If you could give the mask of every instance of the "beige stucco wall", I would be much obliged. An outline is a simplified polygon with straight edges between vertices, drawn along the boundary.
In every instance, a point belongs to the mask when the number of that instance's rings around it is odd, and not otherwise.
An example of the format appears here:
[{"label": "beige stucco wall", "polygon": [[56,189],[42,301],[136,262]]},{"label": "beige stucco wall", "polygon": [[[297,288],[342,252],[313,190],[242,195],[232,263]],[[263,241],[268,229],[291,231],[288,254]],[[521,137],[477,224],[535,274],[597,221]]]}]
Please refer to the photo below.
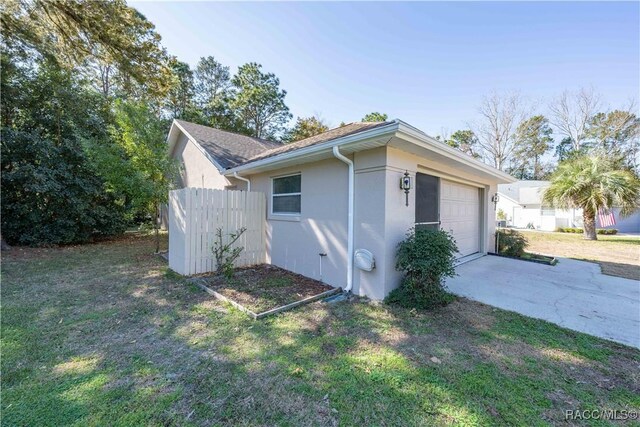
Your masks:
[{"label": "beige stucco wall", "polygon": [[385,147],[356,153],[354,157],[355,181],[355,208],[354,249],[367,249],[373,253],[376,263],[375,269],[369,272],[354,268],[354,284],[352,292],[359,295],[365,295],[375,299],[382,299],[386,295],[387,279],[389,268],[393,269],[389,262],[388,242],[386,240],[387,207],[385,202],[388,192],[389,181],[385,164],[387,155]]},{"label": "beige stucco wall", "polygon": [[[250,176],[252,190],[265,193],[267,200],[267,261],[278,266],[315,279],[320,279],[320,253],[326,253],[327,257],[322,257],[322,280],[333,286],[342,287],[346,286],[347,250],[347,219],[348,207],[347,202],[348,170],[345,164],[333,158],[322,161]],[[301,172],[301,213],[299,217],[271,215],[271,178],[291,174]]]},{"label": "beige stucco wall", "polygon": [[[415,223],[415,190],[409,192],[409,206],[406,205],[405,193],[400,188],[400,180],[407,170],[414,180],[416,172],[441,174],[443,178],[479,184],[483,190],[482,213],[481,223],[485,224],[482,231],[484,238],[484,252],[493,252],[495,225],[495,216],[494,205],[490,201],[491,195],[496,193],[497,184],[459,169],[389,147],[384,149],[383,156],[378,167],[356,170],[356,219],[361,224],[356,226],[356,248],[364,247],[372,251],[377,259],[376,270],[370,273],[356,270],[354,292],[376,299],[381,299],[400,284],[401,274],[395,270],[395,257],[397,244],[404,239],[407,232]],[[356,164],[358,159],[363,153],[357,153]],[[382,237],[377,239],[376,234]]]},{"label": "beige stucco wall", "polygon": [[[328,255],[322,258],[322,280],[333,286],[345,287],[347,263],[348,166],[335,158],[319,162],[282,169],[275,172],[259,174],[250,176],[253,191],[263,191],[267,197],[267,250],[272,264],[320,280],[320,252]],[[385,198],[387,191],[387,178],[384,166],[386,159],[386,148],[380,148],[354,154],[349,156],[354,162],[355,177],[354,248],[365,248],[373,253],[379,265],[371,273],[354,269],[354,293],[377,299],[384,298],[387,269],[385,233]],[[276,177],[301,172],[302,195],[301,202],[301,216],[295,217],[271,215],[271,178]]]},{"label": "beige stucco wall", "polygon": [[[347,220],[348,202],[347,198],[348,174],[347,165],[335,159],[322,161],[250,176],[253,191],[263,191],[267,197],[267,251],[273,264],[315,279],[320,279],[320,252],[328,253],[322,261],[322,280],[330,285],[344,287],[346,283],[347,249]],[[376,260],[376,268],[370,272],[354,269],[354,293],[376,299],[382,299],[399,284],[401,276],[395,269],[395,254],[397,245],[415,222],[415,190],[409,193],[409,207],[405,202],[405,194],[399,187],[399,182],[406,169],[414,178],[417,171],[428,173],[440,172],[447,178],[456,178],[476,183],[480,182],[483,189],[484,226],[484,247],[488,252],[493,250],[493,235],[495,228],[495,215],[494,206],[489,199],[496,190],[496,184],[457,168],[443,165],[393,148],[383,147],[356,153],[348,157],[354,161],[355,177],[355,206],[354,249],[364,248],[372,252]],[[301,215],[295,218],[274,216],[268,213],[271,209],[271,178],[301,172],[302,197],[301,202]]]},{"label": "beige stucco wall", "polygon": [[448,165],[441,162],[436,162],[429,158],[416,156],[390,147],[387,154],[389,168],[397,170],[396,176],[400,179],[400,172],[408,171],[415,178],[415,173],[419,172],[441,176],[441,178],[477,186],[483,189],[482,200],[482,217],[480,222],[484,227],[481,238],[484,240],[484,252],[493,252],[494,248],[495,234],[496,225],[495,222],[496,213],[494,205],[490,198],[497,192],[497,181],[468,172],[459,167]]},{"label": "beige stucco wall", "polygon": [[[267,250],[272,264],[316,279],[320,278],[320,252],[328,254],[322,260],[322,280],[333,286],[345,287],[347,262],[348,166],[335,158],[324,161],[282,169],[275,172],[259,174],[250,176],[253,191],[261,191],[267,195]],[[362,248],[370,250],[376,259],[376,268],[370,272],[354,269],[353,293],[368,296],[374,299],[381,299],[398,284],[394,266],[395,246],[399,238],[390,244],[387,240],[387,233],[403,235],[413,221],[413,207],[407,208],[410,215],[403,211],[402,216],[396,215],[396,208],[385,205],[386,195],[404,201],[404,194],[396,194],[400,175],[386,168],[387,150],[382,148],[355,153],[349,156],[354,162],[355,178],[354,249]],[[271,178],[301,172],[302,196],[301,201],[301,216],[294,217],[271,215]]]},{"label": "beige stucco wall", "polygon": [[[348,166],[335,158],[248,176],[254,191],[264,192],[267,200],[267,262],[315,279],[320,279],[333,286],[346,287],[347,252]],[[410,191],[408,207],[405,202],[405,194],[399,187],[399,181],[406,170],[414,178],[418,171],[468,183],[479,183],[483,190],[482,217],[484,251],[493,251],[495,224],[495,210],[490,198],[496,191],[496,183],[488,178],[473,174],[454,162],[447,164],[389,147],[382,147],[349,155],[354,162],[355,176],[354,249],[364,248],[372,252],[376,260],[376,268],[370,272],[354,269],[353,293],[381,300],[399,284],[401,276],[395,269],[395,254],[397,245],[415,222],[415,190]],[[181,163],[181,172],[178,187],[230,189],[246,190],[246,183],[231,177],[225,178],[198,147],[185,136],[181,135],[171,155]],[[296,217],[271,215],[271,178],[301,172],[302,178],[301,214]],[[320,257],[319,253],[326,253],[327,257]]]}]

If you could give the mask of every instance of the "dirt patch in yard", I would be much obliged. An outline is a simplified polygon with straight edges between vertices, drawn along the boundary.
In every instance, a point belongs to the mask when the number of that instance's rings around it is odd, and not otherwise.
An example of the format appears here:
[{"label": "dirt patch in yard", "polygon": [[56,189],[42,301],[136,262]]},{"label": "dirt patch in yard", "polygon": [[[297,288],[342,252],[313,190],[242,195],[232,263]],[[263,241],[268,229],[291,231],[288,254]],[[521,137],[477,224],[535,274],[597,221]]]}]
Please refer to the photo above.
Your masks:
[{"label": "dirt patch in yard", "polygon": [[640,237],[626,236],[609,236],[599,235],[597,241],[584,240],[582,235],[574,234],[550,232],[530,232],[519,230],[523,232],[529,242],[527,251],[536,253],[596,262],[601,266],[603,274],[611,275],[640,281]]},{"label": "dirt patch in yard", "polygon": [[283,269],[275,266],[265,264],[256,266],[238,269],[230,280],[221,275],[211,276],[200,276],[199,278],[204,281],[206,286],[247,308],[255,313],[260,313],[335,289],[326,284]]},{"label": "dirt patch in yard", "polygon": [[636,265],[621,263],[602,261],[598,261],[598,263],[601,267],[603,274],[631,279],[634,280],[640,280],[640,266]]}]

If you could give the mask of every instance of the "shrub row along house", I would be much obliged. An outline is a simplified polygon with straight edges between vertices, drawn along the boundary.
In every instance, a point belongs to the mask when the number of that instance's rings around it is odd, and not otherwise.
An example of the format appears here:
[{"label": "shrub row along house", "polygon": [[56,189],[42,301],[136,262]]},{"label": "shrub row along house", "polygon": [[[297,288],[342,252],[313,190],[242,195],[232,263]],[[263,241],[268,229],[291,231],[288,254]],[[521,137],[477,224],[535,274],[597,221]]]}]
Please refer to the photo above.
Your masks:
[{"label": "shrub row along house", "polygon": [[[322,278],[325,283],[375,299],[382,299],[399,284],[401,276],[395,269],[396,246],[413,226],[439,228],[451,231],[459,249],[458,258],[462,262],[484,255],[494,248],[495,214],[494,200],[498,184],[514,182],[514,178],[440,142],[402,121],[353,123],[286,145],[223,131],[175,119],[167,136],[171,155],[182,163],[181,187],[247,190],[265,193],[267,201],[265,211],[267,262],[314,279]],[[354,255],[364,249],[374,256],[376,267],[368,271],[353,266]]]}]

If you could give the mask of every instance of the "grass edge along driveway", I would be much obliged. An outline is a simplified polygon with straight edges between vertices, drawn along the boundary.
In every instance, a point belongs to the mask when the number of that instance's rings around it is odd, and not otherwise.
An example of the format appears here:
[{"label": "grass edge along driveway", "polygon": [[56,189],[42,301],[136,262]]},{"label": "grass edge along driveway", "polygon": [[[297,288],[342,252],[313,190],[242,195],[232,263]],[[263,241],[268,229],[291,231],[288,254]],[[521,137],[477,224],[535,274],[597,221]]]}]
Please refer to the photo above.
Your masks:
[{"label": "grass edge along driveway", "polygon": [[[435,312],[416,312],[362,300],[332,304],[316,303],[258,323],[218,302],[174,274],[152,253],[153,240],[145,236],[111,242],[55,249],[15,249],[4,256],[2,268],[2,425],[15,425],[393,425],[550,425],[564,422],[565,409],[630,409],[640,407],[640,351],[463,299]],[[607,425],[602,421],[586,420],[578,424]]]}]

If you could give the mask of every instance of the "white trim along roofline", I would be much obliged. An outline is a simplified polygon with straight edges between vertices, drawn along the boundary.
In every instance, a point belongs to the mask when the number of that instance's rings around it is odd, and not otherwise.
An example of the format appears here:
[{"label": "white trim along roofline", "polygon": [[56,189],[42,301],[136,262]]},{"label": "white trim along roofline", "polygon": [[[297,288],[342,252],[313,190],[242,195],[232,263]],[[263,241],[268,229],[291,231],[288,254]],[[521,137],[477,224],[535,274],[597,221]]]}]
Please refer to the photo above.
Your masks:
[{"label": "white trim along roofline", "polygon": [[251,162],[228,169],[222,173],[226,176],[232,175],[236,172],[245,172],[254,169],[267,166],[275,166],[279,163],[298,158],[303,159],[308,156],[315,155],[324,151],[330,153],[334,146],[344,147],[356,144],[364,140],[383,136],[387,134],[399,134],[401,138],[414,144],[430,150],[488,174],[506,182],[513,182],[517,181],[512,176],[465,154],[427,135],[423,132],[399,119],[395,119],[388,124],[332,140]]},{"label": "white trim along roofline", "polygon": [[404,122],[400,121],[399,132],[404,134],[415,140],[408,140],[417,145],[421,145],[446,157],[451,158],[475,169],[478,169],[484,172],[507,182],[514,182],[518,180],[508,174],[482,162],[444,143],[433,138],[416,128]]},{"label": "white trim along roofline", "polygon": [[306,147],[290,151],[280,154],[251,162],[226,170],[225,175],[252,169],[263,166],[269,165],[296,158],[303,158],[324,151],[331,153],[333,146],[341,146],[353,143],[357,143],[363,140],[380,136],[389,133],[396,132],[399,121],[395,120],[386,125],[348,135]]}]

